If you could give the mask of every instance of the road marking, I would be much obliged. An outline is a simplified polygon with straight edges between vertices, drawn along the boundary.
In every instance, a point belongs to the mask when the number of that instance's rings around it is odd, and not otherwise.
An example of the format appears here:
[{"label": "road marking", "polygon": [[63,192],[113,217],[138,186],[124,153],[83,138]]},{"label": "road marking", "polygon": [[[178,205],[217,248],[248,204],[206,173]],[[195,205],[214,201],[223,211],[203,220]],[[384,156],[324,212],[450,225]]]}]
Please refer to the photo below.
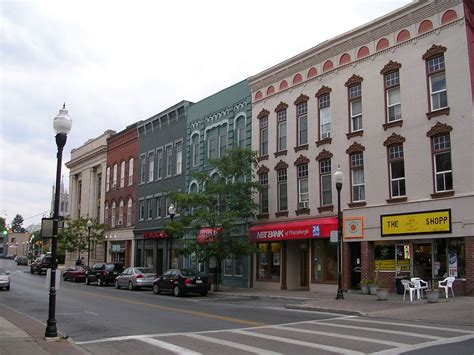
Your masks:
[{"label": "road marking", "polygon": [[461,342],[467,340],[474,339],[474,335],[466,335],[457,337],[430,342],[421,343],[401,348],[395,349],[391,349],[378,352],[372,354],[383,355],[392,355],[399,354],[411,351],[425,348],[433,346],[442,345],[453,343]]},{"label": "road marking", "polygon": [[444,339],[444,337],[434,336],[418,333],[400,331],[380,329],[378,328],[363,327],[340,324],[334,324],[325,322],[315,321],[311,321],[310,323],[321,325],[326,327],[331,326],[329,327],[334,327],[352,329],[362,330],[369,331],[384,333],[393,334],[403,335],[407,336],[423,338],[437,340]]},{"label": "road marking", "polygon": [[[438,327],[419,325],[417,325],[406,323],[391,322],[383,321],[370,320],[360,319],[353,318],[348,320],[360,322],[379,324],[398,325],[405,327],[421,328],[426,329],[438,330],[454,332],[459,332],[463,333],[474,334],[474,331],[452,328]],[[323,320],[320,321],[327,321],[327,319]]]},{"label": "road marking", "polygon": [[85,311],[85,313],[90,314],[95,316],[99,316],[99,314],[94,312],[89,311]]},{"label": "road marking", "polygon": [[282,355],[279,353],[255,347],[237,343],[221,339],[218,339],[198,334],[183,334],[187,337],[190,337],[207,342],[213,343],[230,347],[245,351],[252,353],[263,355]]},{"label": "road marking", "polygon": [[257,337],[263,339],[276,341],[296,345],[334,352],[344,354],[358,355],[362,355],[364,353],[347,349],[330,346],[292,339],[264,334],[258,333],[254,333],[249,331],[237,330],[228,330],[228,332],[249,336]]},{"label": "road marking", "polygon": [[379,344],[391,346],[396,347],[400,347],[405,346],[410,344],[404,343],[387,341],[371,338],[367,338],[359,336],[352,336],[343,334],[326,332],[327,331],[316,331],[298,328],[281,326],[275,326],[274,329],[290,330],[291,331],[309,334],[328,336],[332,337],[348,339],[359,341],[369,342]]},{"label": "road marking", "polygon": [[[336,319],[339,319],[344,317],[337,313],[314,311],[305,310],[295,309],[291,309],[275,307],[262,307],[265,309],[275,310],[291,312],[308,313],[314,314],[316,313],[321,314],[325,314],[332,315],[336,316]],[[355,316],[350,316],[353,317]]]},{"label": "road marking", "polygon": [[172,352],[176,354],[183,355],[202,355],[201,353],[197,352],[172,344],[166,342],[151,338],[139,338],[137,339],[141,341],[152,345]]},{"label": "road marking", "polygon": [[107,299],[139,305],[145,306],[162,310],[179,313],[188,314],[200,317],[203,317],[225,321],[233,323],[242,324],[259,327],[260,326],[267,326],[267,324],[259,322],[250,321],[232,317],[222,316],[212,314],[208,313],[181,309],[177,308],[163,306],[122,298],[100,294],[94,294],[82,291],[75,290],[74,292],[77,293],[82,294],[93,297],[101,297]]}]

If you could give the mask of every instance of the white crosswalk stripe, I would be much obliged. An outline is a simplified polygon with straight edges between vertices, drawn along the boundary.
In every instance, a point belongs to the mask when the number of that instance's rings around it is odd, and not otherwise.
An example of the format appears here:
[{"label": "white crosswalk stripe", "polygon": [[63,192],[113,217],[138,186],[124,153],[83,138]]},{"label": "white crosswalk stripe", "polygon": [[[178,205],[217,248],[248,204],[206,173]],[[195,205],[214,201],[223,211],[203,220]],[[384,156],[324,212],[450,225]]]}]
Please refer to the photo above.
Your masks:
[{"label": "white crosswalk stripe", "polygon": [[169,351],[179,355],[202,355],[201,353],[190,350],[176,345],[152,338],[138,338],[138,340]]}]

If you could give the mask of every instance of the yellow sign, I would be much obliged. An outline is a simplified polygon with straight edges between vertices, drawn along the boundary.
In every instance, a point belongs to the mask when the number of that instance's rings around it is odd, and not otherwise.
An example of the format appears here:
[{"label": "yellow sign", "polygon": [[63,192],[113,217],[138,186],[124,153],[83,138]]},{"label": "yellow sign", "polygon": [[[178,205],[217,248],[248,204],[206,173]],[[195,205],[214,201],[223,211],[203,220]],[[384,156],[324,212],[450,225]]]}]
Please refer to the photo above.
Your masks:
[{"label": "yellow sign", "polygon": [[375,263],[375,269],[379,269],[379,266],[381,271],[397,271],[397,265],[399,270],[398,271],[410,271],[410,260],[399,260],[397,261],[393,259],[390,259],[386,260],[376,260]]},{"label": "yellow sign", "polygon": [[451,233],[451,212],[450,208],[445,210],[429,211],[392,215],[381,215],[381,236],[393,236],[419,234],[432,233]]}]

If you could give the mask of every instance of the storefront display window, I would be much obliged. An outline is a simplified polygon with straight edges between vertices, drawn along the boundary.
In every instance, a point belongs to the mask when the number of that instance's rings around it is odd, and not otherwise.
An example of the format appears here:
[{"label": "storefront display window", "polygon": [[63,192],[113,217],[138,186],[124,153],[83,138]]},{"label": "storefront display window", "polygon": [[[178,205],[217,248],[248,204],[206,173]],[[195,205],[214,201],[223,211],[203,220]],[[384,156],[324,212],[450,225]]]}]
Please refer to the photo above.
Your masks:
[{"label": "storefront display window", "polygon": [[257,280],[263,280],[280,281],[280,251],[281,247],[280,243],[259,243],[258,245],[259,253],[257,253]]},{"label": "storefront display window", "polygon": [[374,249],[374,261],[375,263],[374,268],[383,271],[410,272],[410,247],[409,243],[385,241],[386,242],[375,242]]},{"label": "storefront display window", "polygon": [[329,239],[320,239],[318,240],[314,240],[313,245],[313,256],[314,256],[312,269],[313,268],[312,276],[313,282],[324,283],[335,283],[337,279],[337,243],[331,243]]},{"label": "storefront display window", "polygon": [[243,258],[241,257],[239,258],[229,259],[225,259],[224,262],[224,272],[225,276],[235,276],[242,277],[243,275]]}]

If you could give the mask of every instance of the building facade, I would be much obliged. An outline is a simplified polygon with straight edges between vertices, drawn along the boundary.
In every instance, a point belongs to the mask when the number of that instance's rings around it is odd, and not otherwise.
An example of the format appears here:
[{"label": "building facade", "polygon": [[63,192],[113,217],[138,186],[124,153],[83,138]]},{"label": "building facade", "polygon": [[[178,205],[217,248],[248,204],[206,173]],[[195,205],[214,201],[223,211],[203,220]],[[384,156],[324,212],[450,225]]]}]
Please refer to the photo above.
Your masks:
[{"label": "building facade", "polygon": [[[167,194],[171,191],[183,191],[185,184],[186,139],[186,126],[188,109],[192,102],[183,101],[138,124],[138,161],[136,225],[134,233],[135,243],[135,266],[147,266],[153,269],[156,273],[161,274],[168,269],[169,265],[176,267],[182,266],[182,257],[178,252],[180,246],[178,241],[164,232],[165,225],[170,222],[169,207],[173,202]],[[177,206],[176,218],[179,218],[179,206]]]},{"label": "building facade", "polygon": [[105,241],[106,261],[111,262],[122,262],[125,267],[132,266],[134,259],[134,235],[133,231],[136,219],[136,192],[138,173],[138,138],[137,123],[129,126],[121,132],[111,136],[107,140],[107,163],[105,177],[104,223],[108,230],[106,234]]},{"label": "building facade", "polygon": [[[59,208],[58,215],[63,218],[68,216],[69,214],[69,196],[68,192],[65,188],[63,180],[64,177],[62,177],[60,186],[59,203]],[[50,213],[52,217],[54,210],[55,189],[55,186],[53,185],[52,189],[51,202],[51,208]]]},{"label": "building facade", "polygon": [[337,238],[330,238],[337,230],[337,196],[333,176],[338,165],[345,176],[341,193],[343,216],[343,288],[357,288],[361,279],[378,277],[381,284],[393,290],[395,275],[422,277],[431,281],[448,276],[456,276],[455,287],[465,294],[474,293],[474,225],[470,206],[474,206],[473,113],[473,84],[474,64],[472,6],[468,0],[414,2],[374,21],[319,45],[250,78],[253,103],[252,148],[260,152],[259,181],[270,188],[260,195],[260,218],[250,229],[251,238],[257,243],[261,253],[254,256],[253,276],[256,287],[320,290],[336,290],[337,270]]},{"label": "building facade", "polygon": [[[235,146],[251,148],[251,99],[250,90],[247,81],[242,81],[196,103],[189,108],[187,127],[187,138],[188,142],[186,192],[200,192],[204,186],[199,186],[198,181],[194,179],[193,174],[199,172],[206,172],[213,175],[213,168],[209,163],[209,159],[216,159],[224,155],[226,149]],[[240,258],[224,260],[221,269],[223,273],[223,285],[242,287],[250,287],[251,257],[242,257]],[[212,260],[207,264],[199,265],[197,261],[187,257],[184,266],[198,268],[211,274],[215,274],[216,262]],[[247,238],[247,224],[242,221],[240,225],[240,231],[236,237]]]},{"label": "building facade", "polygon": [[[80,147],[71,150],[71,159],[65,164],[69,171],[69,185],[70,197],[69,206],[71,219],[77,219],[80,217],[89,218],[97,220],[101,223],[104,223],[104,217],[103,208],[105,200],[105,179],[107,163],[107,139],[111,136],[115,134],[115,131],[107,130],[98,137],[89,140]],[[104,242],[98,243],[91,241],[91,260],[87,262],[91,265],[95,262],[105,261],[106,255]],[[66,263],[70,263],[78,259],[78,254],[66,254]]]}]

